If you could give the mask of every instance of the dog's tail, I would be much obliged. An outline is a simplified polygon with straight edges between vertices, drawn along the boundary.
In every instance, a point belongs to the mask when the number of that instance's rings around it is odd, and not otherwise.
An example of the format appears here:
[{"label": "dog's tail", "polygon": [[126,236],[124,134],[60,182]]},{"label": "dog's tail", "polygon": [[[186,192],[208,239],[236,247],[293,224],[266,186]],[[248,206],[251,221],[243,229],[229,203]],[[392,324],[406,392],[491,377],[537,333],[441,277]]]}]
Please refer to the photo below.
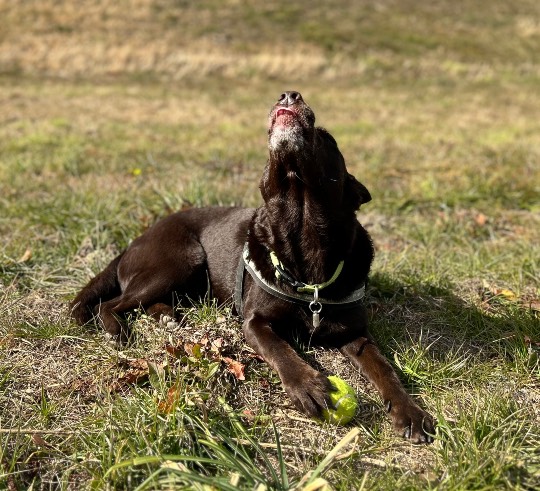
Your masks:
[{"label": "dog's tail", "polygon": [[94,308],[101,303],[120,295],[121,291],[118,279],[117,267],[124,253],[123,251],[119,256],[112,260],[110,264],[100,273],[96,276],[82,289],[71,303],[70,306],[72,316],[79,325],[84,325],[93,319],[93,312]]}]

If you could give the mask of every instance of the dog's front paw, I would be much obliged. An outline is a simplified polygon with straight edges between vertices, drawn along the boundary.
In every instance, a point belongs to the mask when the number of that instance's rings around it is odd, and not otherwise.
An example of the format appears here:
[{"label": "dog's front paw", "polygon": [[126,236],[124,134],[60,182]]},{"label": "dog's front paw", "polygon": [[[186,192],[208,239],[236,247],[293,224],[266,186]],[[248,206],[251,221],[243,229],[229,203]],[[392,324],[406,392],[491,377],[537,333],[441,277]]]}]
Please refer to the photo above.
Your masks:
[{"label": "dog's front paw", "polygon": [[282,377],[284,387],[296,409],[304,413],[310,417],[320,418],[323,409],[333,407],[332,403],[329,396],[329,392],[335,390],[328,378],[310,367],[303,367],[299,371],[296,367],[290,369],[289,373]]},{"label": "dog's front paw", "polygon": [[387,409],[390,414],[395,432],[400,435],[408,439],[413,443],[419,444],[426,443],[432,443],[435,430],[435,422],[431,415],[415,404],[411,399],[407,401],[397,401],[393,404],[387,401]]}]

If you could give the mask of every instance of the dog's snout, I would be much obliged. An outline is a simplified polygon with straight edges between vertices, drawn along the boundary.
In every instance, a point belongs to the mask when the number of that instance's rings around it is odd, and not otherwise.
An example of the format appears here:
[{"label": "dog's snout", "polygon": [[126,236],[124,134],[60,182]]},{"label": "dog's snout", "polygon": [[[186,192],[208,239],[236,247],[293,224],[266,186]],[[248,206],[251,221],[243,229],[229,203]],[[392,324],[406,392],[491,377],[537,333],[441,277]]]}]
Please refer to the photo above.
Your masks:
[{"label": "dog's snout", "polygon": [[279,99],[278,98],[278,102],[280,105],[287,106],[294,105],[295,103],[300,102],[303,100],[301,95],[299,92],[293,91],[287,91],[283,93],[282,93]]}]

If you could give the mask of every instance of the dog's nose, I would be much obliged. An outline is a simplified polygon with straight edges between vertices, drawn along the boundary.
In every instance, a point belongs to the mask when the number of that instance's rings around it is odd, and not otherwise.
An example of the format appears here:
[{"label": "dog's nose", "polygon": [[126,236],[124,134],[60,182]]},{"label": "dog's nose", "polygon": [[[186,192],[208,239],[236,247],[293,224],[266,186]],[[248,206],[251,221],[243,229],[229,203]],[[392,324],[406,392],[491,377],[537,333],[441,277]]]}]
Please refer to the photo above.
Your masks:
[{"label": "dog's nose", "polygon": [[303,100],[301,95],[299,92],[293,91],[289,91],[282,93],[279,99],[278,100],[278,104],[285,106],[295,105],[294,104]]}]

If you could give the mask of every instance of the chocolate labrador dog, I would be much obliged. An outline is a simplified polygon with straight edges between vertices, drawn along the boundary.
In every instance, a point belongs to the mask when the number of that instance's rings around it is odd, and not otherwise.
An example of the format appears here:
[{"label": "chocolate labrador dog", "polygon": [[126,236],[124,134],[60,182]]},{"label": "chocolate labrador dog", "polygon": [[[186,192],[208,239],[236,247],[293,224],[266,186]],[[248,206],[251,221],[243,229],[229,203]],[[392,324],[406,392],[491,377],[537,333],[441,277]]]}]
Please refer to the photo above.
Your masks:
[{"label": "chocolate labrador dog", "polygon": [[290,91],[282,94],[271,109],[268,120],[269,158],[259,185],[264,204],[257,209],[214,207],[183,211],[164,218],[135,240],[79,293],[72,303],[73,317],[82,325],[96,317],[108,333],[122,341],[129,337],[123,314],[142,306],[151,316],[174,315],[173,302],[182,297],[198,298],[206,295],[209,284],[212,296],[222,304],[234,298],[236,311],[242,318],[246,341],[279,375],[286,391],[296,408],[311,417],[320,416],[322,408],[332,406],[328,394],[334,389],[326,377],[303,361],[289,343],[291,332],[299,333],[314,343],[338,348],[378,389],[392,420],[396,432],[414,442],[432,442],[434,420],[407,394],[390,364],[380,353],[369,334],[366,312],[361,300],[374,252],[369,235],[356,219],[356,210],[371,199],[369,191],[349,173],[335,140],[325,129],[315,126],[315,115],[298,92]]}]

